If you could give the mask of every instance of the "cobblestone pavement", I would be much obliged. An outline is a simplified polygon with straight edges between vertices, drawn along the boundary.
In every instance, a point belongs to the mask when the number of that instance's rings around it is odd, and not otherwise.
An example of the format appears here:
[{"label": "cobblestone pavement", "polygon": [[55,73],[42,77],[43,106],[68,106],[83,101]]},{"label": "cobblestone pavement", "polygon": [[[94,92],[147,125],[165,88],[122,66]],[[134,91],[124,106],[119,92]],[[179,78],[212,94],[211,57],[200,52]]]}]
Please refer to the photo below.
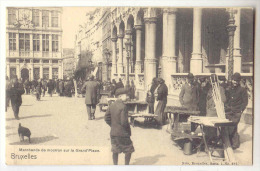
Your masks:
[{"label": "cobblestone pavement", "polygon": [[[24,126],[30,128],[32,135],[31,145],[43,145],[54,146],[58,145],[67,146],[105,146],[110,147],[110,138],[109,134],[110,130],[109,126],[104,121],[104,112],[99,111],[97,107],[96,116],[96,120],[92,121],[87,120],[86,106],[85,106],[83,98],[71,98],[54,96],[52,97],[47,96],[42,98],[41,101],[36,101],[35,97],[30,95],[23,95],[23,103],[20,109],[20,120],[18,121],[14,119],[11,107],[8,108],[8,112],[6,114],[6,139],[8,144],[15,145],[27,145],[28,141],[20,142],[17,132],[18,124],[20,123]],[[184,155],[182,150],[177,147],[171,139],[170,134],[166,132],[167,125],[160,129],[143,127],[141,121],[138,127],[131,127],[132,131],[132,139],[135,149],[130,164],[141,165],[172,165],[192,164],[191,161],[198,164],[205,163],[210,163],[206,153],[202,152],[200,154]],[[239,164],[244,165],[251,164],[252,158],[252,125],[239,124],[239,131],[241,138],[241,147],[237,150],[234,151]],[[120,155],[119,164],[123,164],[124,160],[124,155]]]}]

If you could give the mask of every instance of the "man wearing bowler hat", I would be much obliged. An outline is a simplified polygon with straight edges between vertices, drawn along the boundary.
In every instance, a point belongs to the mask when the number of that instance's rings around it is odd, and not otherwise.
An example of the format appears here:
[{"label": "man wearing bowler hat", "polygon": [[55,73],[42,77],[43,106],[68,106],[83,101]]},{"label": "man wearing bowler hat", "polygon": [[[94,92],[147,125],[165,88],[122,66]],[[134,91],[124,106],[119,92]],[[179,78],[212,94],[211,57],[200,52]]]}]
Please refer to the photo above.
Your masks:
[{"label": "man wearing bowler hat", "polygon": [[237,131],[237,127],[240,120],[241,116],[243,112],[246,108],[248,104],[248,97],[247,90],[244,88],[240,86],[241,76],[239,73],[234,73],[232,77],[231,85],[231,89],[229,90],[228,95],[227,102],[225,108],[226,114],[226,118],[230,120],[235,123],[235,126],[233,127],[229,127],[229,131],[230,141],[233,149],[239,148],[240,144],[240,141],[239,136]]},{"label": "man wearing bowler hat", "polygon": [[112,148],[111,150],[113,153],[113,161],[114,165],[118,165],[118,154],[123,152],[124,154],[125,152],[125,165],[129,165],[129,163],[131,158],[131,154],[135,151],[133,145],[133,144],[130,138],[131,134],[131,130],[130,125],[128,121],[128,115],[127,108],[124,102],[128,100],[129,98],[128,96],[129,90],[125,88],[120,88],[116,90],[115,94],[117,98],[115,102],[110,105],[106,112],[105,117],[105,121],[111,128],[110,135]]}]

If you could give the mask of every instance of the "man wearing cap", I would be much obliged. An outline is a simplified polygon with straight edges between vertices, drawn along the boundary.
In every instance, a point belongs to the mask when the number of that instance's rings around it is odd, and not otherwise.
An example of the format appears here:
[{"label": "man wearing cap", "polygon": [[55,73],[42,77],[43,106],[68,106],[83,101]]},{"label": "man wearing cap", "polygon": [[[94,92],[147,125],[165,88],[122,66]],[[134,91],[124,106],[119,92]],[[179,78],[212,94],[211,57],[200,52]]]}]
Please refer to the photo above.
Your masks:
[{"label": "man wearing cap", "polygon": [[93,120],[95,119],[95,115],[96,105],[98,102],[98,101],[99,83],[96,81],[94,81],[94,76],[90,76],[89,81],[86,81],[82,87],[81,91],[86,93],[85,96],[85,102],[87,109],[88,116],[88,120]]},{"label": "man wearing cap", "polygon": [[124,154],[125,152],[125,165],[129,165],[131,157],[131,154],[135,151],[133,145],[133,144],[130,138],[131,134],[131,130],[130,125],[128,121],[128,114],[126,105],[123,103],[129,98],[128,96],[129,90],[125,88],[120,88],[116,90],[115,94],[117,98],[117,100],[109,106],[106,112],[105,117],[105,121],[111,128],[110,135],[112,148],[111,150],[113,153],[113,161],[114,165],[118,165],[118,154],[123,152]]},{"label": "man wearing cap", "polygon": [[248,97],[247,90],[244,88],[240,86],[241,76],[239,73],[234,73],[232,77],[231,88],[228,93],[229,97],[228,95],[226,106],[224,107],[226,107],[225,112],[226,110],[226,118],[230,120],[236,124],[234,127],[229,127],[229,132],[231,144],[233,149],[239,148],[240,144],[240,141],[239,136],[237,130],[237,126],[240,120],[241,116],[243,112],[246,108],[248,104]]},{"label": "man wearing cap", "polygon": [[18,120],[19,120],[19,109],[22,103],[22,97],[21,97],[25,92],[23,85],[24,84],[19,83],[16,75],[12,80],[11,86],[9,90],[10,100],[11,98],[11,103],[15,118]]},{"label": "man wearing cap", "polygon": [[182,106],[183,106],[189,109],[190,110],[196,110],[198,109],[198,105],[199,93],[198,87],[195,82],[194,79],[194,77],[192,73],[189,73],[187,78],[188,80],[188,82],[183,85],[181,91],[179,95],[179,100]]}]

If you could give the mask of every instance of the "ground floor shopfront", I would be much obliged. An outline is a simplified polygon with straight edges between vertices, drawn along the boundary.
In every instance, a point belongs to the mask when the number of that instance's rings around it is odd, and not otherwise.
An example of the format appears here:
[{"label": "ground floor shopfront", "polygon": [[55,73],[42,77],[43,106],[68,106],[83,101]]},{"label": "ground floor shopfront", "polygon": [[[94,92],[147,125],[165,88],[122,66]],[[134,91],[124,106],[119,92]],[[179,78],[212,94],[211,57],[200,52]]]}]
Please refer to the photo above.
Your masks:
[{"label": "ground floor shopfront", "polygon": [[43,79],[62,79],[63,77],[63,69],[62,60],[33,59],[15,59],[11,58],[13,59],[7,59],[6,66],[6,72],[8,77],[11,78],[16,75],[17,75],[18,79],[22,79],[23,82],[27,79],[31,80],[36,79],[34,80]]}]

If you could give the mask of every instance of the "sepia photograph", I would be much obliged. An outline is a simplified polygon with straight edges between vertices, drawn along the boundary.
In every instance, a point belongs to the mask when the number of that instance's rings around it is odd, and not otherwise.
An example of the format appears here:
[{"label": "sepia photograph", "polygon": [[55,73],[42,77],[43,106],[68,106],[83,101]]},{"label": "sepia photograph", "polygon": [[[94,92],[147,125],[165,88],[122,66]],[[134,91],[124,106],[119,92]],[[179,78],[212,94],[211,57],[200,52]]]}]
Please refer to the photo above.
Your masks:
[{"label": "sepia photograph", "polygon": [[253,166],[254,116],[254,71],[255,9],[251,7],[196,7],[102,6],[93,7],[51,6],[14,6],[6,6],[5,36],[5,71],[5,161],[7,165],[174,165],[178,166],[197,165],[216,165]]}]

